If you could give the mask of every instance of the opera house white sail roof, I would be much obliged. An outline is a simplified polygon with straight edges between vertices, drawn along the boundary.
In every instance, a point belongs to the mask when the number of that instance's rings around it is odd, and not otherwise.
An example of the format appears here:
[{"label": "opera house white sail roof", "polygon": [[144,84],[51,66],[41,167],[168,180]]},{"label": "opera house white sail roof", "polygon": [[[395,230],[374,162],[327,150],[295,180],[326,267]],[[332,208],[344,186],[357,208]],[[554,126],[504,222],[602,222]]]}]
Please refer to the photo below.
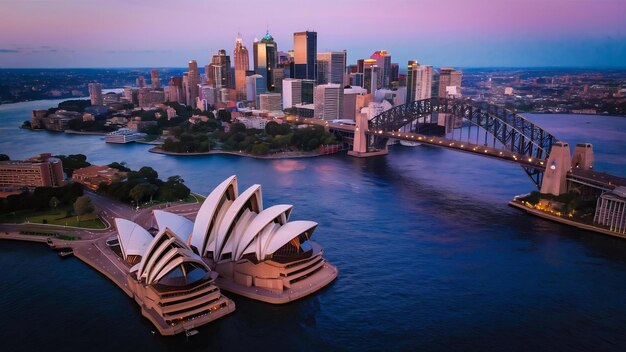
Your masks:
[{"label": "opera house white sail roof", "polygon": [[293,206],[289,205],[276,205],[264,210],[261,189],[261,185],[253,185],[238,196],[237,176],[231,176],[215,188],[202,204],[190,234],[191,221],[182,216],[162,211],[155,211],[155,216],[160,229],[169,228],[181,238],[188,238],[188,244],[198,255],[210,257],[217,261],[227,259],[237,261],[247,254],[253,253],[259,262],[268,258],[283,246],[302,235],[306,236],[304,240],[309,239],[318,224],[312,221],[298,221],[288,222]]}]

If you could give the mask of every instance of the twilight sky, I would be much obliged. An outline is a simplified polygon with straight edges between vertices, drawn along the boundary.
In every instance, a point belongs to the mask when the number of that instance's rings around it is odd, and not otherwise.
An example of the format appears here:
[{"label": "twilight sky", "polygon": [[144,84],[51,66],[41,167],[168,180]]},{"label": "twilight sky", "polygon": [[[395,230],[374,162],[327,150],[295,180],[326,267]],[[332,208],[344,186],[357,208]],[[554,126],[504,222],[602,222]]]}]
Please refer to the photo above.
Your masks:
[{"label": "twilight sky", "polygon": [[200,65],[206,64],[217,50],[224,48],[231,56],[237,32],[241,32],[246,46],[252,52],[253,38],[262,36],[268,27],[282,52],[292,49],[294,31],[314,30],[318,32],[318,52],[347,49],[349,64],[382,48],[390,51],[393,61],[405,66],[407,60],[416,59],[421,63],[436,66],[539,66],[626,67],[626,0],[277,0],[0,0],[0,68],[31,67],[183,67],[189,59],[196,59]]}]

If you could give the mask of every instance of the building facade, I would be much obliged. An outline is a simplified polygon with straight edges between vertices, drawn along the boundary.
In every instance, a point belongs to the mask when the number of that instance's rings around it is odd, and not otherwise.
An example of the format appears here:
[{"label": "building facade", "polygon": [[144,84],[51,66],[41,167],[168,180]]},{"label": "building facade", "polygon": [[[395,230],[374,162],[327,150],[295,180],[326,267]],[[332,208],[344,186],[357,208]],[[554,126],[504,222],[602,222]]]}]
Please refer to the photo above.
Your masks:
[{"label": "building facade", "polygon": [[267,91],[267,87],[265,77],[259,74],[256,74],[251,76],[247,76],[246,80],[247,100],[255,103],[255,107],[260,107],[259,95]]},{"label": "building facade", "polygon": [[253,46],[254,62],[254,72],[264,77],[266,81],[266,89],[269,91],[274,91],[275,87],[274,72],[277,66],[277,45],[272,36],[268,32],[261,40],[255,41]]},{"label": "building facade", "polygon": [[316,80],[317,78],[317,33],[306,31],[304,32],[298,32],[294,33],[294,71],[293,78]]},{"label": "building facade", "polygon": [[610,230],[623,235],[626,234],[626,187],[618,187],[611,191],[603,193],[598,199],[594,219],[595,223],[608,227]]},{"label": "building facade", "polygon": [[278,111],[282,110],[282,97],[280,93],[264,93],[259,95],[259,106],[260,110],[273,111]]},{"label": "building facade", "polygon": [[317,57],[318,69],[317,75],[318,75],[317,80],[318,84],[326,84],[330,83],[337,84],[344,84],[344,79],[346,67],[347,54],[345,50],[340,52],[332,52],[318,53]]},{"label": "building facade", "polygon": [[47,153],[21,161],[4,161],[0,162],[0,187],[13,187],[17,188],[26,187],[32,191],[37,187],[59,187],[65,184],[62,164],[61,160],[54,158],[51,154]]},{"label": "building facade", "polygon": [[93,106],[99,106],[103,105],[103,100],[101,84],[99,83],[93,82],[95,83],[89,83],[88,86],[89,94],[92,107]]},{"label": "building facade", "polygon": [[223,49],[219,50],[217,55],[213,55],[212,60],[210,65],[208,65],[209,69],[207,75],[208,84],[217,88],[232,88],[231,69],[230,56],[226,55],[226,51]]},{"label": "building facade", "polygon": [[314,117],[325,120],[341,119],[343,111],[343,87],[339,84],[327,84],[323,85],[319,85],[315,87],[314,106]]},{"label": "building facade", "polygon": [[451,68],[441,68],[439,73],[438,94],[439,97],[444,98],[448,97],[448,87],[456,87],[456,91],[460,94],[462,86],[462,72]]},{"label": "building facade", "polygon": [[377,65],[379,69],[378,73],[378,77],[377,88],[386,88],[390,87],[391,67],[391,56],[388,51],[384,50],[380,50],[373,53],[370,58],[375,60]]},{"label": "building facade", "polygon": [[237,35],[234,51],[233,54],[234,58],[235,74],[235,87],[237,94],[237,99],[242,100],[246,99],[246,73],[249,69],[249,56],[248,49],[244,46],[243,41],[240,34]]}]

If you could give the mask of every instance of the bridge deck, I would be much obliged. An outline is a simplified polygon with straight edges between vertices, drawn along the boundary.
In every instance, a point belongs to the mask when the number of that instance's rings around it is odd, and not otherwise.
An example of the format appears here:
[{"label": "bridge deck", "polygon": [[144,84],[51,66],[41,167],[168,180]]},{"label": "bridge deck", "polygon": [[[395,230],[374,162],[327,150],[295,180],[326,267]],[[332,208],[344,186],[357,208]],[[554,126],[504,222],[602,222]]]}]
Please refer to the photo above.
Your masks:
[{"label": "bridge deck", "polygon": [[[406,132],[381,132],[369,131],[365,134],[388,138],[418,142],[427,145],[431,145],[497,159],[511,162],[538,170],[545,170],[546,160],[542,159],[530,158],[512,151],[489,147],[484,145],[461,142],[440,137],[429,136],[421,134]],[[592,170],[574,170],[568,174],[568,178],[576,182],[606,189],[612,189],[617,186],[626,186],[626,178],[624,178]],[[317,119],[310,118],[303,121],[306,123],[324,126],[332,130],[337,130],[343,132],[350,132],[354,133],[355,126],[343,124],[339,124]]]}]

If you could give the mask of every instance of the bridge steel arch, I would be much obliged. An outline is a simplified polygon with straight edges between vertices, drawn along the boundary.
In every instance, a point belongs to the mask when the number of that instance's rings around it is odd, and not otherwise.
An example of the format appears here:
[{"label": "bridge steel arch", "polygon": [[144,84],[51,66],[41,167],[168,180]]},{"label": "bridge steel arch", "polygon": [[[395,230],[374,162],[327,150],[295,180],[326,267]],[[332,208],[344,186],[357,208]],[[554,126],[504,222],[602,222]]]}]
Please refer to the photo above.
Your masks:
[{"label": "bridge steel arch", "polygon": [[[414,123],[419,134],[420,119],[428,117],[435,113],[442,113],[449,114],[485,131],[485,145],[487,145],[487,134],[492,135],[494,146],[497,141],[508,150],[528,158],[548,160],[552,145],[559,140],[541,127],[522,116],[500,106],[484,102],[480,102],[466,99],[429,98],[431,99],[419,100],[392,108],[376,116],[369,121],[367,134],[374,137],[370,144],[377,149],[385,148],[388,138],[376,135],[385,132],[392,132],[399,131],[406,126],[412,126]],[[537,186],[541,186],[543,170],[524,166],[524,170]]]}]

